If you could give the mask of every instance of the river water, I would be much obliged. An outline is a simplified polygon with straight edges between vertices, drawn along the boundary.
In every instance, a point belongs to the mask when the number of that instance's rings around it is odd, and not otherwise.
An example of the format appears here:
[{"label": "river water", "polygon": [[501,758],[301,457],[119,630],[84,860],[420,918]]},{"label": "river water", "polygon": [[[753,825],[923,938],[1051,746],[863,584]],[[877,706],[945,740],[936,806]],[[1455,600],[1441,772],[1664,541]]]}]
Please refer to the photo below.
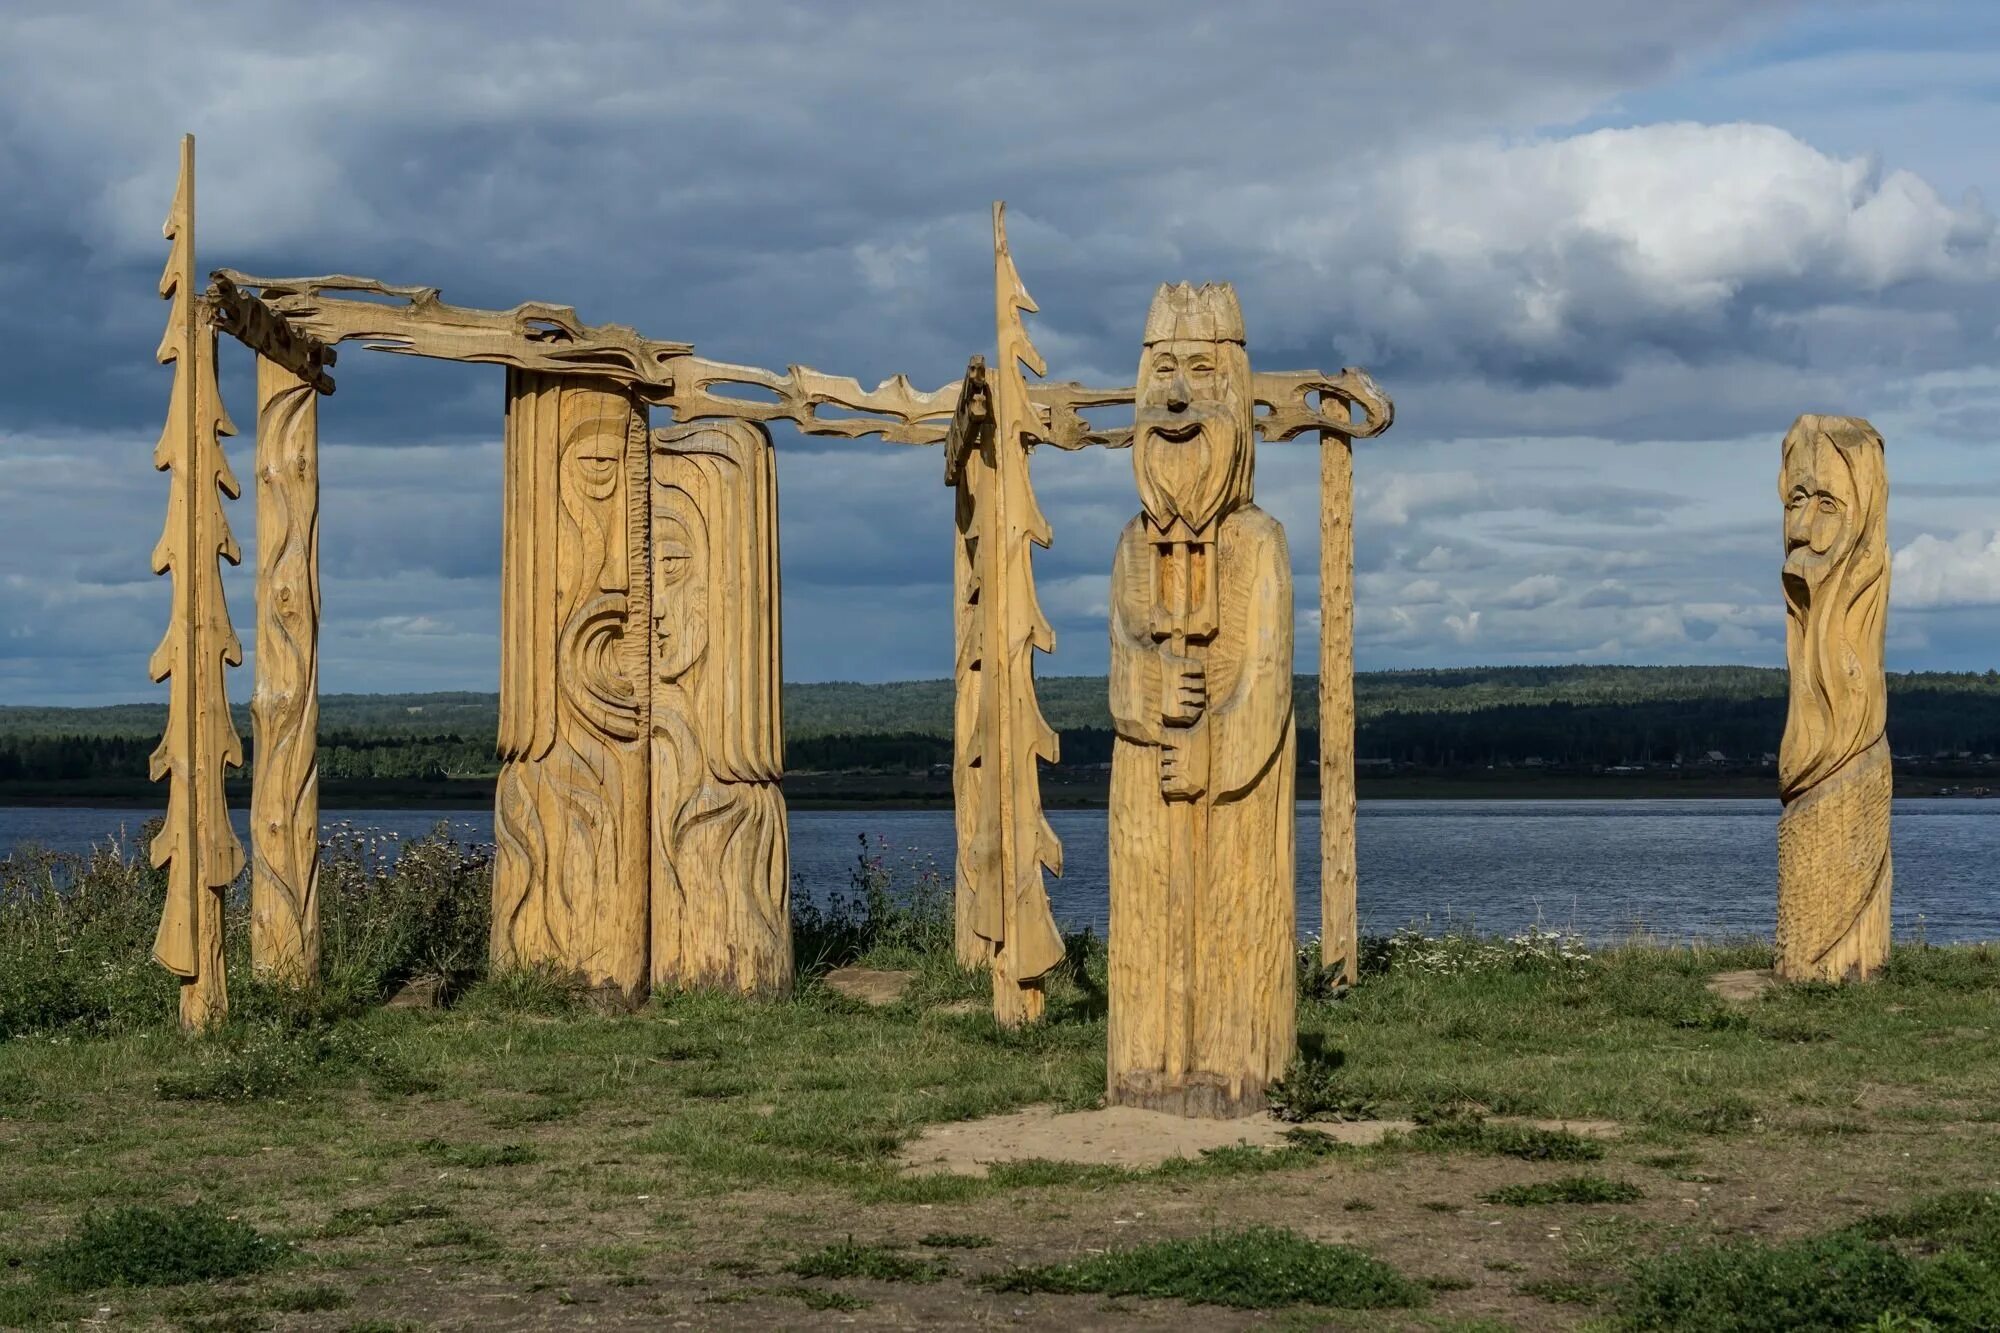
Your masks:
[{"label": "river water", "polygon": [[[1362,931],[1381,933],[1412,923],[1513,933],[1534,925],[1571,930],[1601,942],[1643,931],[1667,938],[1769,935],[1774,915],[1776,800],[1432,801],[1363,801],[1356,818]],[[1959,799],[1905,799],[1894,802],[1894,923],[1899,939],[1925,935],[1931,942],[2000,939],[2000,802]],[[949,882],[954,840],[949,810],[795,811],[790,818],[793,868],[798,891],[816,897],[848,886],[863,836],[902,883],[930,869]],[[1049,881],[1054,911],[1063,926],[1106,928],[1106,812],[1065,810],[1048,817],[1064,845],[1065,875]],[[124,831],[129,841],[149,812],[132,810],[0,807],[0,856],[29,841],[58,850],[81,850]],[[461,840],[491,842],[493,820],[487,811],[325,811],[325,822],[416,837],[444,820]],[[1298,818],[1299,923],[1302,934],[1318,930],[1319,810],[1302,802]],[[235,820],[247,839],[247,815],[238,810]]]}]

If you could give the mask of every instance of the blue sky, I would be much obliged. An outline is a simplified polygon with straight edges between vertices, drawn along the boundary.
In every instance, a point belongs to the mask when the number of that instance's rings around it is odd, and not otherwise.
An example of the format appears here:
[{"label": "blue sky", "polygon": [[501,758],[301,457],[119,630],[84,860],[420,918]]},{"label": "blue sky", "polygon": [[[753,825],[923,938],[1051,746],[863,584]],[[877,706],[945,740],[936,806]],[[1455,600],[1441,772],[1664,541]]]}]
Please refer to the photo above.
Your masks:
[{"label": "blue sky", "polygon": [[[1055,377],[1119,383],[1131,376],[1148,293],[1159,280],[1234,280],[1260,366],[1366,366],[1398,401],[1398,424],[1357,458],[1358,664],[1363,668],[1489,663],[1782,661],[1777,445],[1799,411],[1865,414],[1888,438],[1895,573],[1889,661],[1896,670],[2000,667],[2000,228],[2000,5],[1611,0],[1197,6],[1014,4],[711,4],[482,7],[102,4],[90,12],[0,15],[0,271],[13,336],[0,372],[0,703],[93,703],[157,697],[144,662],[167,617],[168,588],[146,570],[167,487],[148,465],[169,379],[150,359],[166,309],[153,295],[180,131],[199,136],[202,267],[372,274],[485,306],[551,299],[727,360],[942,383],[992,339],[988,204],[1006,198],[1016,263],[1043,310],[1031,327]],[[331,691],[495,687],[501,373],[348,351],[323,412],[324,687]],[[935,450],[779,437],[788,678],[883,680],[950,672],[949,504]],[[1106,573],[1116,532],[1137,505],[1125,454],[1046,454],[1033,471],[1057,540],[1036,566],[1059,645],[1044,674],[1102,670]],[[1307,445],[1260,449],[1257,494],[1292,533],[1304,668],[1316,660],[1316,463]],[[246,433],[254,415],[247,354],[233,356],[223,388]],[[232,575],[231,612],[254,654],[252,587]],[[231,517],[254,562],[254,511],[246,501]]]}]

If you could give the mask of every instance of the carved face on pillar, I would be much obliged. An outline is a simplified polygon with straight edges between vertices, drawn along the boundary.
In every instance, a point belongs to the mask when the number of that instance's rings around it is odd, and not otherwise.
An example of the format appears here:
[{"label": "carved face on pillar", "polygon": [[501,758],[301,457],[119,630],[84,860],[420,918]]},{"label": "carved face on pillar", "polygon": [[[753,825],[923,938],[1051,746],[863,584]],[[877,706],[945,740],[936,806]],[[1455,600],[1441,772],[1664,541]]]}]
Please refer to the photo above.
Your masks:
[{"label": "carved face on pillar", "polygon": [[679,486],[655,486],[653,500],[653,626],[655,637],[655,673],[663,681],[677,680],[704,655],[708,642],[709,557],[706,526],[696,501]]},{"label": "carved face on pillar", "polygon": [[629,625],[633,536],[629,471],[635,458],[643,466],[643,433],[636,436],[632,405],[621,395],[570,390],[564,393],[557,485],[563,517],[562,556],[556,568],[557,593],[563,607],[559,649],[564,668],[556,676],[569,702],[611,739],[635,740],[641,732],[643,663],[636,625]]},{"label": "carved face on pillar", "polygon": [[1780,494],[1785,507],[1783,585],[1786,600],[1789,661],[1795,679],[1780,760],[1781,787],[1789,796],[1823,779],[1882,735],[1886,710],[1882,655],[1889,580],[1885,517],[1887,485],[1882,438],[1866,423],[1855,419],[1807,415],[1799,418],[1783,443]]},{"label": "carved face on pillar", "polygon": [[1192,288],[1187,283],[1159,288],[1149,314],[1135,394],[1134,470],[1143,507],[1156,528],[1165,531],[1179,522],[1192,534],[1205,531],[1220,517],[1251,500],[1254,459],[1254,402],[1240,311],[1232,288],[1225,284]]}]

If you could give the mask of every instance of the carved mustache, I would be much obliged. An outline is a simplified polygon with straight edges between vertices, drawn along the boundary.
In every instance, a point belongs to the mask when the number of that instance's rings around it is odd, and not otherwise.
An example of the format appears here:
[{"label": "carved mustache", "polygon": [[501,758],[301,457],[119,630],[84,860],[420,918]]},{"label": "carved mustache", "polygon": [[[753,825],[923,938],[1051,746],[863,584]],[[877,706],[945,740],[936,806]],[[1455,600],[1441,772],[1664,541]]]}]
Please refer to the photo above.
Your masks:
[{"label": "carved mustache", "polygon": [[1152,435],[1174,442],[1184,442],[1192,438],[1211,423],[1226,420],[1230,414],[1230,408],[1224,404],[1192,406],[1180,411],[1158,408],[1145,409],[1135,414],[1135,432]]}]

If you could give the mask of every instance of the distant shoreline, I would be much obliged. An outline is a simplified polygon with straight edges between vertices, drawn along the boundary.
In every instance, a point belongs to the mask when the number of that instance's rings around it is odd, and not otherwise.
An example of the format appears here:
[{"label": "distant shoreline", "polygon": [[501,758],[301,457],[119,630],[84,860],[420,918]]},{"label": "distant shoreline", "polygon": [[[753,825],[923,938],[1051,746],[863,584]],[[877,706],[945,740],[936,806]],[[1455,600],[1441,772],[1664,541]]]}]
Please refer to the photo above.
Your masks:
[{"label": "distant shoreline", "polygon": [[[1358,800],[1636,800],[1777,799],[1775,778],[1757,774],[1530,774],[1515,772],[1362,776],[1357,785]],[[787,806],[793,810],[915,810],[951,808],[952,798],[948,776],[883,774],[798,774],[784,783]],[[493,803],[493,783],[485,778],[433,782],[325,782],[320,789],[322,809],[489,809]],[[163,810],[165,787],[123,780],[81,780],[55,783],[0,782],[0,807]],[[1046,810],[1102,809],[1107,806],[1108,786],[1103,777],[1055,774],[1042,783]],[[1983,799],[1989,790],[1981,786],[1943,782],[1933,775],[1897,775],[1896,796]],[[228,798],[231,809],[248,808],[249,790],[247,783],[230,783]],[[1297,797],[1303,801],[1319,799],[1318,786],[1302,774]],[[1990,793],[2000,799],[2000,783]]]}]

